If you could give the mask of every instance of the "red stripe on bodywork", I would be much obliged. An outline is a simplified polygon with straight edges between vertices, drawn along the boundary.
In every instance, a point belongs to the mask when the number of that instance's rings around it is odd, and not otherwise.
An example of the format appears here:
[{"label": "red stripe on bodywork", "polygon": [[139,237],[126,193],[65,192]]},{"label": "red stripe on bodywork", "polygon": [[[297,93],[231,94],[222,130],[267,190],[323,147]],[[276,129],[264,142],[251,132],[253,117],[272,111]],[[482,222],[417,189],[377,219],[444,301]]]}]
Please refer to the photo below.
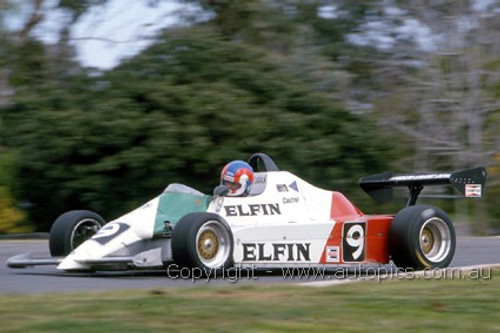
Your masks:
[{"label": "red stripe on bodywork", "polygon": [[341,246],[342,236],[342,229],[343,223],[347,220],[356,220],[364,214],[343,195],[339,192],[332,192],[332,201],[330,213],[330,219],[335,220],[336,222],[330,233],[329,237],[326,242],[320,261],[321,264],[336,264],[334,263],[327,263],[326,258],[326,248],[332,246],[337,246],[339,250],[338,254],[340,259],[338,264],[342,264],[342,250]]},{"label": "red stripe on bodywork", "polygon": [[[336,222],[330,233],[329,237],[326,242],[320,261],[321,264],[343,264],[342,243],[342,237],[343,227],[345,222],[366,222],[366,227],[365,244],[366,250],[364,263],[389,263],[388,238],[389,228],[394,216],[386,215],[379,215],[369,216],[365,215],[342,194],[338,192],[332,192],[332,200],[330,218]],[[326,261],[326,249],[331,246],[339,247],[339,263],[331,263]]]},{"label": "red stripe on bodywork", "polygon": [[339,192],[332,192],[332,202],[330,216],[331,219],[335,219],[347,217],[358,217],[364,214],[347,199],[344,195]]},{"label": "red stripe on bodywork", "polygon": [[389,239],[389,229],[393,219],[393,216],[387,215],[376,215],[372,216],[365,216],[367,221],[366,250],[366,261],[372,263],[380,263],[385,264],[389,262],[389,249],[388,245]]}]

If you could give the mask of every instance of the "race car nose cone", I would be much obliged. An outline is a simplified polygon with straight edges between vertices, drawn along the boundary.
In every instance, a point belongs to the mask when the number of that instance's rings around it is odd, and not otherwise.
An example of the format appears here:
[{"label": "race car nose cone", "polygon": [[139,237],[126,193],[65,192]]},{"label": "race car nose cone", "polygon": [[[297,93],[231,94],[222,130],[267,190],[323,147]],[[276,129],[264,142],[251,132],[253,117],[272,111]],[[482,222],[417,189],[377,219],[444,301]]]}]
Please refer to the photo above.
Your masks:
[{"label": "race car nose cone", "polygon": [[66,257],[57,267],[57,269],[65,271],[72,271],[85,270],[89,269],[89,266],[77,262],[71,258],[70,257]]}]

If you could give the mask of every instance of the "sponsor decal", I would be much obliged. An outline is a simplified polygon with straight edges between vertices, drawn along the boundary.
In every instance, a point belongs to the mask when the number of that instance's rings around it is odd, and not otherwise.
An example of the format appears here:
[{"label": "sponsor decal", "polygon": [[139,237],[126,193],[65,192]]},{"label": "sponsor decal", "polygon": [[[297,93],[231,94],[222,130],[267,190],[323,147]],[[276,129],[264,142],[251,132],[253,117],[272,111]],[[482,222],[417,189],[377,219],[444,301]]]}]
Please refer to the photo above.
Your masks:
[{"label": "sponsor decal", "polygon": [[243,261],[310,261],[310,243],[274,243],[270,244],[266,243],[242,243],[243,251]]},{"label": "sponsor decal", "polygon": [[224,198],[225,197],[217,197],[216,206],[216,212],[219,213],[220,213],[221,210],[223,206]]},{"label": "sponsor decal", "polygon": [[298,186],[296,181],[295,181],[290,184],[289,185],[290,188],[297,192],[299,192]]},{"label": "sponsor decal", "polygon": [[293,197],[291,198],[283,198],[283,204],[291,204],[298,203],[299,201],[299,197]]},{"label": "sponsor decal", "polygon": [[340,259],[339,256],[339,252],[340,250],[339,246],[327,246],[325,250],[326,254],[326,262],[331,263],[339,263]]},{"label": "sponsor decal", "polygon": [[449,179],[451,175],[450,173],[445,173],[441,174],[431,174],[415,175],[411,175],[395,176],[390,178],[391,181],[411,181],[426,180],[430,180],[437,179],[435,180],[445,179]]},{"label": "sponsor decal", "polygon": [[287,192],[289,191],[287,185],[283,184],[277,184],[276,187],[277,187],[277,191],[280,192]]},{"label": "sponsor decal", "polygon": [[481,197],[482,195],[482,185],[480,184],[466,184],[465,187],[465,197]]},{"label": "sponsor decal", "polygon": [[253,183],[256,184],[265,184],[267,179],[267,175],[263,175],[265,176],[258,176],[255,178]]},{"label": "sponsor decal", "polygon": [[343,261],[347,263],[352,262],[365,262],[365,248],[366,222],[346,222],[343,226],[342,251]]},{"label": "sponsor decal", "polygon": [[237,205],[228,205],[224,206],[226,216],[253,216],[276,215],[281,215],[280,207],[278,203],[274,204],[259,204]]},{"label": "sponsor decal", "polygon": [[106,225],[102,228],[94,235],[90,238],[92,239],[103,245],[110,241],[112,239],[113,239],[131,227],[129,225],[124,223],[119,222],[117,223],[113,223]]}]

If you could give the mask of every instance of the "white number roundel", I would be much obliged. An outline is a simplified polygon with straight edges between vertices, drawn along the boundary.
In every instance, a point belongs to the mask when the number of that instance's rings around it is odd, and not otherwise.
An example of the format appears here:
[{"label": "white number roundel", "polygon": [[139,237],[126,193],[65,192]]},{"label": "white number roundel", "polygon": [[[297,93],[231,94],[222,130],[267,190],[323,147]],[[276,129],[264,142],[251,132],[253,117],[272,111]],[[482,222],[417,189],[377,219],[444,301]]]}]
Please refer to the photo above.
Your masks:
[{"label": "white number roundel", "polygon": [[363,227],[359,224],[355,224],[348,230],[347,234],[346,241],[348,245],[355,249],[353,253],[352,251],[352,256],[354,260],[356,260],[360,257],[364,250],[364,231]]}]

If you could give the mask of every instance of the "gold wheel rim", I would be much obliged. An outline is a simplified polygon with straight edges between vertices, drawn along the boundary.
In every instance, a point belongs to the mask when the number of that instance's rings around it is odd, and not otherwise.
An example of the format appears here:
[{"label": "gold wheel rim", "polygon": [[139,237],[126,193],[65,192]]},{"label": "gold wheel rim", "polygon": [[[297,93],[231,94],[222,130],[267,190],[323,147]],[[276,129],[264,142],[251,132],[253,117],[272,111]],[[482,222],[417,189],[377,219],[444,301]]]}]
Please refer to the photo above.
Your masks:
[{"label": "gold wheel rim", "polygon": [[425,221],[420,230],[419,235],[419,244],[421,253],[425,256],[426,260],[431,263],[440,263],[447,259],[453,247],[453,240],[452,231],[445,221],[438,217],[433,217]]},{"label": "gold wheel rim", "polygon": [[428,228],[425,228],[422,232],[422,250],[425,255],[429,254],[433,248],[435,243],[434,235],[432,231]]},{"label": "gold wheel rim", "polygon": [[211,230],[204,230],[199,237],[197,246],[199,255],[206,260],[210,260],[214,258],[218,252],[219,244],[218,238],[215,232]]}]

